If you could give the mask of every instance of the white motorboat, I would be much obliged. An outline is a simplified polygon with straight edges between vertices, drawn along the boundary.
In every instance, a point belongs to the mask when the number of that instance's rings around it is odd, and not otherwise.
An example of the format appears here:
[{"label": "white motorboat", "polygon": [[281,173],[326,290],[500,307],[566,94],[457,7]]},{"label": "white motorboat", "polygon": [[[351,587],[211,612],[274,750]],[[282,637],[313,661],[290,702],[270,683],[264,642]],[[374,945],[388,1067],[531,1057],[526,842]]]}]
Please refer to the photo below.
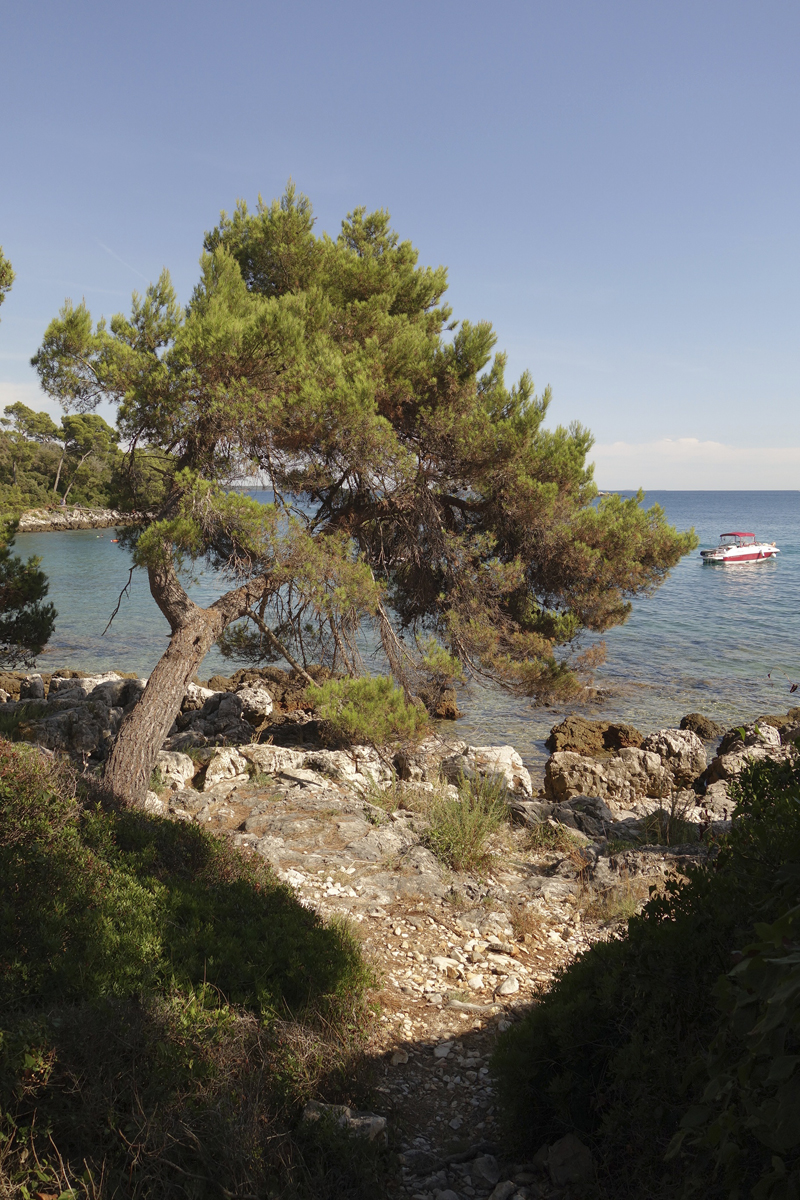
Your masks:
[{"label": "white motorboat", "polygon": [[719,545],[714,549],[700,551],[703,562],[710,563],[737,564],[761,561],[775,557],[780,551],[774,543],[757,542],[752,532],[732,532],[721,534]]}]

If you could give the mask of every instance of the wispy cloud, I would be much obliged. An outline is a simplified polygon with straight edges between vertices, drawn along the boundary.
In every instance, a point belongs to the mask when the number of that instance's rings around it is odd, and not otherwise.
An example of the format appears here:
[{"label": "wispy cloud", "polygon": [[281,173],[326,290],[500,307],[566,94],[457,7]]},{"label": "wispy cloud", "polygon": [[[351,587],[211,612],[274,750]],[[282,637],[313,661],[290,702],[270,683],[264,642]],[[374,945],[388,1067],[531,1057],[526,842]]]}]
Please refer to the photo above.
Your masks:
[{"label": "wispy cloud", "polygon": [[711,489],[732,490],[800,488],[800,446],[764,447],[744,447],[687,437],[642,443],[617,442],[595,445],[592,454],[595,465],[595,478],[600,488],[629,490],[640,486],[652,489]]}]

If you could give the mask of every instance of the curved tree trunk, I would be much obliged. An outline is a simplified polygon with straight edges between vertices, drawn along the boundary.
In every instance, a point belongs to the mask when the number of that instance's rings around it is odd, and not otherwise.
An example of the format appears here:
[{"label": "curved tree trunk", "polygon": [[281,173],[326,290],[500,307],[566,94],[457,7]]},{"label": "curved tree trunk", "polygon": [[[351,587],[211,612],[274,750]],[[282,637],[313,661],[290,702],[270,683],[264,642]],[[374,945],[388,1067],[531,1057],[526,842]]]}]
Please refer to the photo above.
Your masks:
[{"label": "curved tree trunk", "polygon": [[165,568],[149,568],[151,593],[173,629],[168,648],[154,669],[140,700],[123,721],[106,763],[103,779],[106,786],[117,795],[131,802],[144,802],[157,756],[180,709],[188,684],[207,652],[229,624],[243,615],[263,591],[264,579],[257,580],[226,594],[207,609],[194,604],[183,589],[171,565]]}]

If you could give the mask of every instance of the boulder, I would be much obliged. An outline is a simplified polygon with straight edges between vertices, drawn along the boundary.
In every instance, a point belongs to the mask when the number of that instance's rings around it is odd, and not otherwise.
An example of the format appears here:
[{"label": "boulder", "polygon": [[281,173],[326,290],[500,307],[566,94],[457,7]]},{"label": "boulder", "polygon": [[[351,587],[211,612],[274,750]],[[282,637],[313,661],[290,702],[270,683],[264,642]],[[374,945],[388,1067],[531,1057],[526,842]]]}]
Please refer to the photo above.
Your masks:
[{"label": "boulder", "polygon": [[747,725],[730,729],[723,736],[719,746],[719,755],[736,754],[741,753],[745,748],[774,749],[780,748],[781,742],[781,737],[777,728],[769,724],[752,723]]},{"label": "boulder", "polygon": [[642,741],[642,749],[659,755],[663,764],[671,774],[675,787],[680,788],[689,786],[700,776],[707,766],[707,758],[704,743],[697,733],[690,730],[675,730],[665,729],[650,735]]},{"label": "boulder", "polygon": [[545,792],[548,799],[555,803],[562,803],[576,796],[599,797],[611,805],[620,805],[627,808],[639,798],[664,796],[672,789],[672,776],[657,753],[628,747],[621,750],[618,756],[600,760],[568,752],[557,752],[548,760],[545,770]]},{"label": "boulder", "polygon": [[318,771],[332,778],[362,790],[375,784],[379,786],[390,783],[393,779],[393,771],[372,746],[355,745],[349,751],[333,751],[325,750],[308,752],[305,756],[303,765],[307,768]]},{"label": "boulder", "polygon": [[483,1154],[473,1160],[470,1174],[482,1184],[492,1186],[496,1185],[500,1178],[500,1168],[497,1158],[490,1154]]},{"label": "boulder", "polygon": [[20,687],[19,696],[20,700],[44,700],[45,696],[45,686],[41,674],[33,674],[20,681]]},{"label": "boulder", "polygon": [[185,696],[182,706],[183,711],[191,711],[196,708],[201,708],[205,702],[216,694],[212,689],[190,682],[187,686]]},{"label": "boulder", "polygon": [[549,1147],[547,1165],[552,1183],[559,1188],[572,1184],[583,1184],[591,1181],[594,1174],[594,1165],[591,1152],[575,1134],[568,1134]]},{"label": "boulder", "polygon": [[639,747],[644,736],[632,726],[624,724],[594,721],[573,714],[552,728],[545,745],[552,752],[569,751],[588,756],[601,755],[618,751],[626,747]]},{"label": "boulder", "polygon": [[412,749],[406,748],[398,751],[393,760],[394,771],[402,781],[436,783],[440,776],[442,759],[463,754],[467,749],[467,743],[459,740],[443,739],[436,734],[426,738]]},{"label": "boulder", "polygon": [[441,759],[441,772],[449,782],[455,784],[462,778],[490,777],[495,776],[503,780],[510,793],[530,798],[533,792],[530,774],[525,767],[519,754],[509,745],[479,747],[465,746],[462,752]]},{"label": "boulder", "polygon": [[275,775],[285,768],[301,768],[306,757],[306,752],[287,748],[268,745],[247,744],[239,748],[240,755],[264,774]]},{"label": "boulder", "polygon": [[248,760],[231,747],[226,747],[218,750],[207,766],[203,790],[207,791],[220,785],[228,785],[234,787],[249,780],[248,765]]},{"label": "boulder", "polygon": [[720,737],[724,731],[724,727],[699,713],[690,713],[682,717],[679,726],[680,730],[688,730],[693,732],[704,741],[711,741]]},{"label": "boulder", "polygon": [[62,750],[79,756],[83,759],[90,757],[103,758],[117,733],[123,717],[136,701],[144,688],[145,681],[123,677],[115,672],[100,675],[76,677],[53,676],[50,680],[47,699],[34,702],[44,710],[41,714],[20,723],[19,734],[25,740],[53,750]]},{"label": "boulder", "polygon": [[241,713],[245,720],[252,724],[257,725],[262,723],[265,717],[271,714],[273,710],[273,702],[270,694],[266,687],[261,684],[247,684],[238,689],[236,695],[242,704]]},{"label": "boulder", "polygon": [[180,750],[190,745],[237,744],[249,743],[252,739],[253,731],[252,726],[244,717],[244,702],[240,696],[231,692],[207,689],[195,684],[189,684],[182,705],[182,710],[171,729],[164,748],[170,750]]},{"label": "boulder", "polygon": [[155,768],[159,769],[167,785],[174,790],[182,790],[190,783],[198,769],[197,764],[186,754],[175,752],[160,751],[157,756]]},{"label": "boulder", "polygon": [[443,690],[431,689],[420,689],[419,697],[432,717],[437,719],[450,720],[456,720],[463,715],[458,706],[455,688],[447,688]]},{"label": "boulder", "polygon": [[782,744],[782,736],[774,726],[755,723],[730,730],[723,736],[719,749],[719,754],[711,762],[699,781],[706,786],[706,797],[712,785],[734,779],[751,763],[767,760],[781,761],[794,757],[797,752],[792,744]]},{"label": "boulder", "polygon": [[604,801],[598,797],[579,795],[573,797],[564,804],[551,806],[551,816],[562,825],[576,829],[592,839],[608,838],[610,829],[616,821],[615,815]]}]

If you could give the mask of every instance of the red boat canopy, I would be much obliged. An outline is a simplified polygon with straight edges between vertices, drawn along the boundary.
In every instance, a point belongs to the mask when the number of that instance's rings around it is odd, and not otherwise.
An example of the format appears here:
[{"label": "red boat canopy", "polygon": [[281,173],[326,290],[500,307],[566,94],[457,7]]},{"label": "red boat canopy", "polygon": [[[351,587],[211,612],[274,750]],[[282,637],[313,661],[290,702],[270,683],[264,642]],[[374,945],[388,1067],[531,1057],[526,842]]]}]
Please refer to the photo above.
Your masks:
[{"label": "red boat canopy", "polygon": [[718,536],[722,537],[755,537],[754,533],[748,532],[735,531],[728,533],[723,533]]}]

